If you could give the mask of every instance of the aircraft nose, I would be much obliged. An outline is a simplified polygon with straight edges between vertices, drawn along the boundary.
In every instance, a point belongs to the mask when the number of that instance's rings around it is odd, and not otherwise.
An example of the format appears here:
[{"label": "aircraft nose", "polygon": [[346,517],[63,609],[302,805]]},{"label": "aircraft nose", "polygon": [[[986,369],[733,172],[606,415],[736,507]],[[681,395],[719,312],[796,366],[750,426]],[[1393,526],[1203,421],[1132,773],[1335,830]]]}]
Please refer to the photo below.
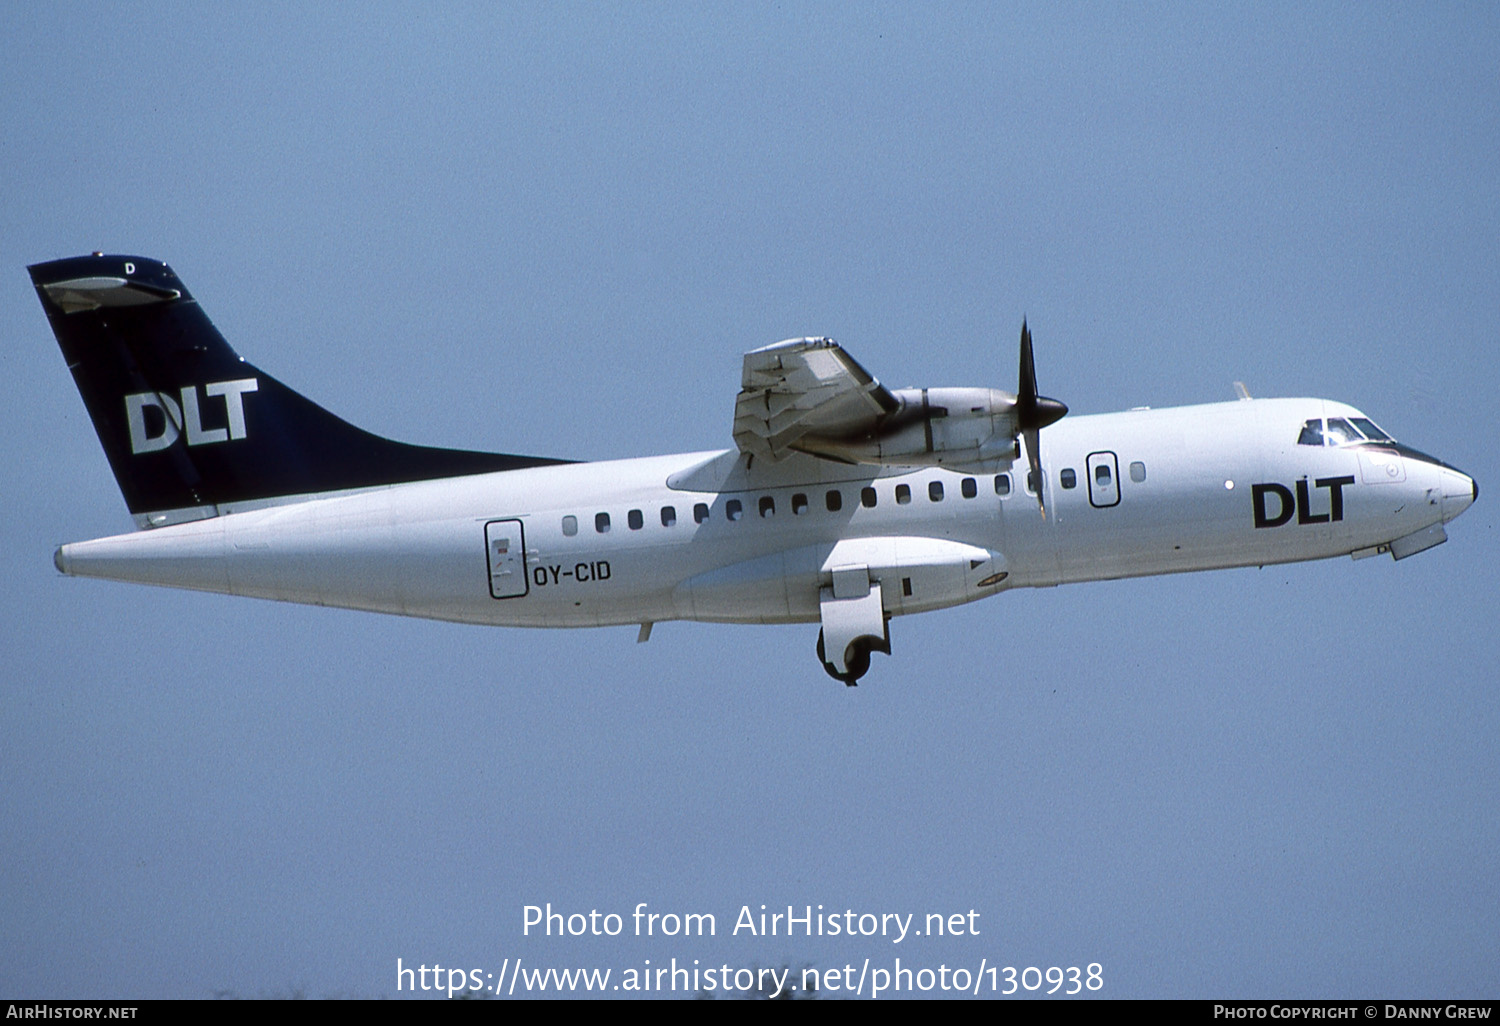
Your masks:
[{"label": "aircraft nose", "polygon": [[1477,499],[1478,489],[1477,482],[1469,476],[1451,468],[1444,467],[1441,474],[1443,522],[1450,521],[1466,510]]}]

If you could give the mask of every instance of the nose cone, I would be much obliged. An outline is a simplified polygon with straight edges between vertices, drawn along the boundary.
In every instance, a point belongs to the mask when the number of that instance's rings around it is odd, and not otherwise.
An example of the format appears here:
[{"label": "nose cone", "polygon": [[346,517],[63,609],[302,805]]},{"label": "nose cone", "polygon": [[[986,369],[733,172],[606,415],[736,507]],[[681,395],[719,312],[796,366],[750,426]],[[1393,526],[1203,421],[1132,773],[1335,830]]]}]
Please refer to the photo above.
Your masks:
[{"label": "nose cone", "polygon": [[1442,506],[1444,523],[1450,521],[1466,510],[1477,499],[1478,487],[1474,479],[1450,467],[1443,467],[1441,474]]}]

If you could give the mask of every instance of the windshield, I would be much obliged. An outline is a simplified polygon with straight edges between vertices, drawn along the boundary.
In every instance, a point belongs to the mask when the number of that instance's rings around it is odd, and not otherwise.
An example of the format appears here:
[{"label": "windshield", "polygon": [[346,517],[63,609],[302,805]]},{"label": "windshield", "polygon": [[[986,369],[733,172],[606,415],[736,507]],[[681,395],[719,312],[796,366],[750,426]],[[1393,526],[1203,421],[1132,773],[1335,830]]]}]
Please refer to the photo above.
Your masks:
[{"label": "windshield", "polygon": [[1367,418],[1360,416],[1346,418],[1336,417],[1325,420],[1318,418],[1307,420],[1302,427],[1296,444],[1316,446],[1334,446],[1365,441],[1378,441],[1393,442],[1393,438]]},{"label": "windshield", "polygon": [[1361,417],[1352,417],[1352,421],[1364,434],[1366,438],[1378,441],[1391,441],[1395,440],[1368,419]]}]

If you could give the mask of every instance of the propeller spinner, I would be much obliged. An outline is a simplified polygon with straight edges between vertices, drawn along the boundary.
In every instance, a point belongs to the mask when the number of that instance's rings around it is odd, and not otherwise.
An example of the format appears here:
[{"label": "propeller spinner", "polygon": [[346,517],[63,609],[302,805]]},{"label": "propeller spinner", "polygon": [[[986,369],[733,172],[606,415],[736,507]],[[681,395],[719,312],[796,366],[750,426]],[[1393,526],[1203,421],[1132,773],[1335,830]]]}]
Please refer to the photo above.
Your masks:
[{"label": "propeller spinner", "polygon": [[1060,420],[1069,411],[1066,405],[1054,399],[1038,396],[1031,335],[1023,318],[1020,354],[1020,377],[1016,405],[1016,423],[1018,434],[1023,438],[1040,510],[1045,519],[1045,505],[1044,496],[1045,482],[1039,456],[1039,430]]}]

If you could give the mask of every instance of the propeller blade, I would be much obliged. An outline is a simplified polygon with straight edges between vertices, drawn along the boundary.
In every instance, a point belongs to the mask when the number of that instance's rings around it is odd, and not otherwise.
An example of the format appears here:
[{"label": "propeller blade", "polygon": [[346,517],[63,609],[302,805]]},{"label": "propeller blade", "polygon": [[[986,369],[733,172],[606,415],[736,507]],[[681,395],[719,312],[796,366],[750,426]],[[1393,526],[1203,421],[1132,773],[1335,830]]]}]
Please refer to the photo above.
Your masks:
[{"label": "propeller blade", "polygon": [[1030,467],[1031,480],[1035,484],[1037,500],[1044,520],[1046,516],[1043,487],[1044,479],[1042,473],[1039,454],[1039,430],[1032,428],[1023,431],[1022,433]]},{"label": "propeller blade", "polygon": [[1040,430],[1060,420],[1068,411],[1067,406],[1059,401],[1038,395],[1032,341],[1027,323],[1023,317],[1021,340],[1019,381],[1016,406],[1016,428],[1024,441],[1040,510],[1045,519],[1045,481],[1040,460]]},{"label": "propeller blade", "polygon": [[1020,363],[1018,398],[1018,406],[1027,409],[1034,408],[1037,398],[1037,389],[1032,340],[1027,322],[1024,317],[1021,338]]}]

